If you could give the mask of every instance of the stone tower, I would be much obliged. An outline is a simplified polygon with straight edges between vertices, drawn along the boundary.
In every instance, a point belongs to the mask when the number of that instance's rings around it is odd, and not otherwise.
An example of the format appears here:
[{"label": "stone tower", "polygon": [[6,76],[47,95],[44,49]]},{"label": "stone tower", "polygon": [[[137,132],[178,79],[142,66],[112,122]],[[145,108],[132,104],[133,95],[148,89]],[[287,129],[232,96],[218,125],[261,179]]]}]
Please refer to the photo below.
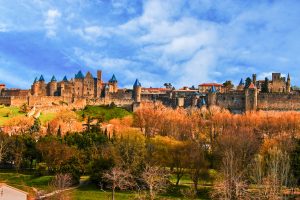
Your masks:
[{"label": "stone tower", "polygon": [[51,80],[48,85],[48,96],[55,96],[57,89],[57,81],[55,77],[56,76],[52,76]]},{"label": "stone tower", "polygon": [[39,87],[38,82],[38,78],[36,77],[34,81],[32,87],[31,85],[31,89],[32,93],[30,93],[34,96],[38,96],[38,91]]},{"label": "stone tower", "polygon": [[102,72],[103,71],[99,70],[97,72],[97,84],[96,82],[97,86],[96,96],[97,98],[101,97],[102,87]]},{"label": "stone tower", "polygon": [[31,89],[32,89],[32,95],[35,96],[46,96],[47,94],[47,83],[46,85],[45,80],[42,74],[39,79],[40,80],[35,79]]},{"label": "stone tower", "polygon": [[116,93],[118,90],[118,82],[114,74],[113,75],[111,79],[110,79],[108,83],[109,85],[109,92],[112,93]]},{"label": "stone tower", "polygon": [[217,91],[215,87],[216,86],[212,86],[212,87],[209,92],[208,95],[208,106],[212,106],[217,104]]},{"label": "stone tower", "polygon": [[253,83],[252,81],[250,85],[246,90],[245,88],[245,112],[250,111],[256,111],[257,109],[257,89]]},{"label": "stone tower", "polygon": [[134,102],[139,103],[141,102],[141,84],[137,78],[133,86],[133,96]]},{"label": "stone tower", "polygon": [[242,91],[244,90],[245,86],[245,84],[242,78],[241,79],[239,85],[237,86],[237,90]]},{"label": "stone tower", "polygon": [[291,89],[290,77],[289,73],[288,75],[286,85],[286,92],[289,93],[290,93]]}]

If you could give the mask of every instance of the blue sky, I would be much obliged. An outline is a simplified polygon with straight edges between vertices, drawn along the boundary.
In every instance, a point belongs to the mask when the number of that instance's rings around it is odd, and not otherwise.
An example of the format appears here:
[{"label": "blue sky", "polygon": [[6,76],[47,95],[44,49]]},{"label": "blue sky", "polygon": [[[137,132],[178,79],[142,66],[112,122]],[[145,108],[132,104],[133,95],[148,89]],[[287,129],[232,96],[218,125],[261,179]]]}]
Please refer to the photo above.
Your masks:
[{"label": "blue sky", "polygon": [[35,77],[43,74],[46,80],[50,80],[53,73],[59,81],[66,74],[70,79],[79,70],[85,72],[90,71],[95,75],[97,69],[102,69],[104,80],[108,80],[114,72],[122,87],[131,87],[137,77],[144,86],[160,87],[166,82],[170,82],[177,87],[185,85],[190,86],[205,82],[232,80],[237,84],[241,77],[245,78],[253,73],[257,73],[258,78],[262,79],[274,72],[291,73],[292,85],[300,85],[300,0],[164,0],[52,0],[0,0],[0,82],[6,83],[10,87],[29,88]]}]

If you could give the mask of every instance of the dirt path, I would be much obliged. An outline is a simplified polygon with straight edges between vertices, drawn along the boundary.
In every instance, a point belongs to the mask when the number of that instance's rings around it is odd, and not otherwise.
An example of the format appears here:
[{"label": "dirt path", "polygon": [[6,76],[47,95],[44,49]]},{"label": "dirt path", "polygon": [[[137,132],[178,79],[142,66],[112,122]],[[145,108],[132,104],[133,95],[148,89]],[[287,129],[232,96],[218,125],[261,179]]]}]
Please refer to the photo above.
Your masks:
[{"label": "dirt path", "polygon": [[56,190],[50,193],[44,194],[40,196],[37,198],[38,200],[47,198],[59,193],[71,190],[76,189],[89,183],[89,180],[80,180],[79,184],[77,186],[71,187],[61,190]]}]

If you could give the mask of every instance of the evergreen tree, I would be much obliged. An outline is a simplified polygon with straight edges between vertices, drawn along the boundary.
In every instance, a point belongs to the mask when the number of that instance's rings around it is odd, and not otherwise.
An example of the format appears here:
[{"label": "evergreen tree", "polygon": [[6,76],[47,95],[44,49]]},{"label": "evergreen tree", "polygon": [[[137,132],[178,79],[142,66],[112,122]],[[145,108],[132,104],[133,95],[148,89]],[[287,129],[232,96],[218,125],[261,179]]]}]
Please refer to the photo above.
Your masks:
[{"label": "evergreen tree", "polygon": [[248,88],[250,85],[252,81],[250,77],[247,77],[245,81],[245,88]]},{"label": "evergreen tree", "polygon": [[267,77],[266,76],[264,83],[262,85],[261,91],[264,93],[268,93],[269,91],[269,86],[268,85],[269,81]]},{"label": "evergreen tree", "polygon": [[48,123],[47,128],[47,134],[50,135],[52,134],[51,131],[50,123]]},{"label": "evergreen tree", "polygon": [[291,169],[294,176],[297,182],[298,187],[300,184],[300,139],[297,139],[296,142],[296,146],[294,150],[291,155]]},{"label": "evergreen tree", "polygon": [[41,127],[41,123],[38,117],[37,119],[35,119],[34,123],[30,129],[30,133],[32,134],[33,133],[39,132]]},{"label": "evergreen tree", "polygon": [[61,127],[60,124],[57,132],[57,136],[60,137],[62,136],[61,129]]}]

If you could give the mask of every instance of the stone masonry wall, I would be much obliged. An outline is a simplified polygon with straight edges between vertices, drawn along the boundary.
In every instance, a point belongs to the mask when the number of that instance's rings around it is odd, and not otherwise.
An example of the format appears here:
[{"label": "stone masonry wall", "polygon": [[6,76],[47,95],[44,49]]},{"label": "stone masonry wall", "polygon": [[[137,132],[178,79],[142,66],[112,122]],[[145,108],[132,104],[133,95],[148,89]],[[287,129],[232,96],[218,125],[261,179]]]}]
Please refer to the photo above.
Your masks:
[{"label": "stone masonry wall", "polygon": [[240,93],[218,93],[217,96],[217,106],[228,109],[232,111],[244,111],[245,109],[245,96],[244,92]]},{"label": "stone masonry wall", "polygon": [[258,109],[261,110],[300,110],[300,95],[294,94],[285,94],[267,93],[269,94],[264,93],[260,93],[259,95],[258,93]]}]

